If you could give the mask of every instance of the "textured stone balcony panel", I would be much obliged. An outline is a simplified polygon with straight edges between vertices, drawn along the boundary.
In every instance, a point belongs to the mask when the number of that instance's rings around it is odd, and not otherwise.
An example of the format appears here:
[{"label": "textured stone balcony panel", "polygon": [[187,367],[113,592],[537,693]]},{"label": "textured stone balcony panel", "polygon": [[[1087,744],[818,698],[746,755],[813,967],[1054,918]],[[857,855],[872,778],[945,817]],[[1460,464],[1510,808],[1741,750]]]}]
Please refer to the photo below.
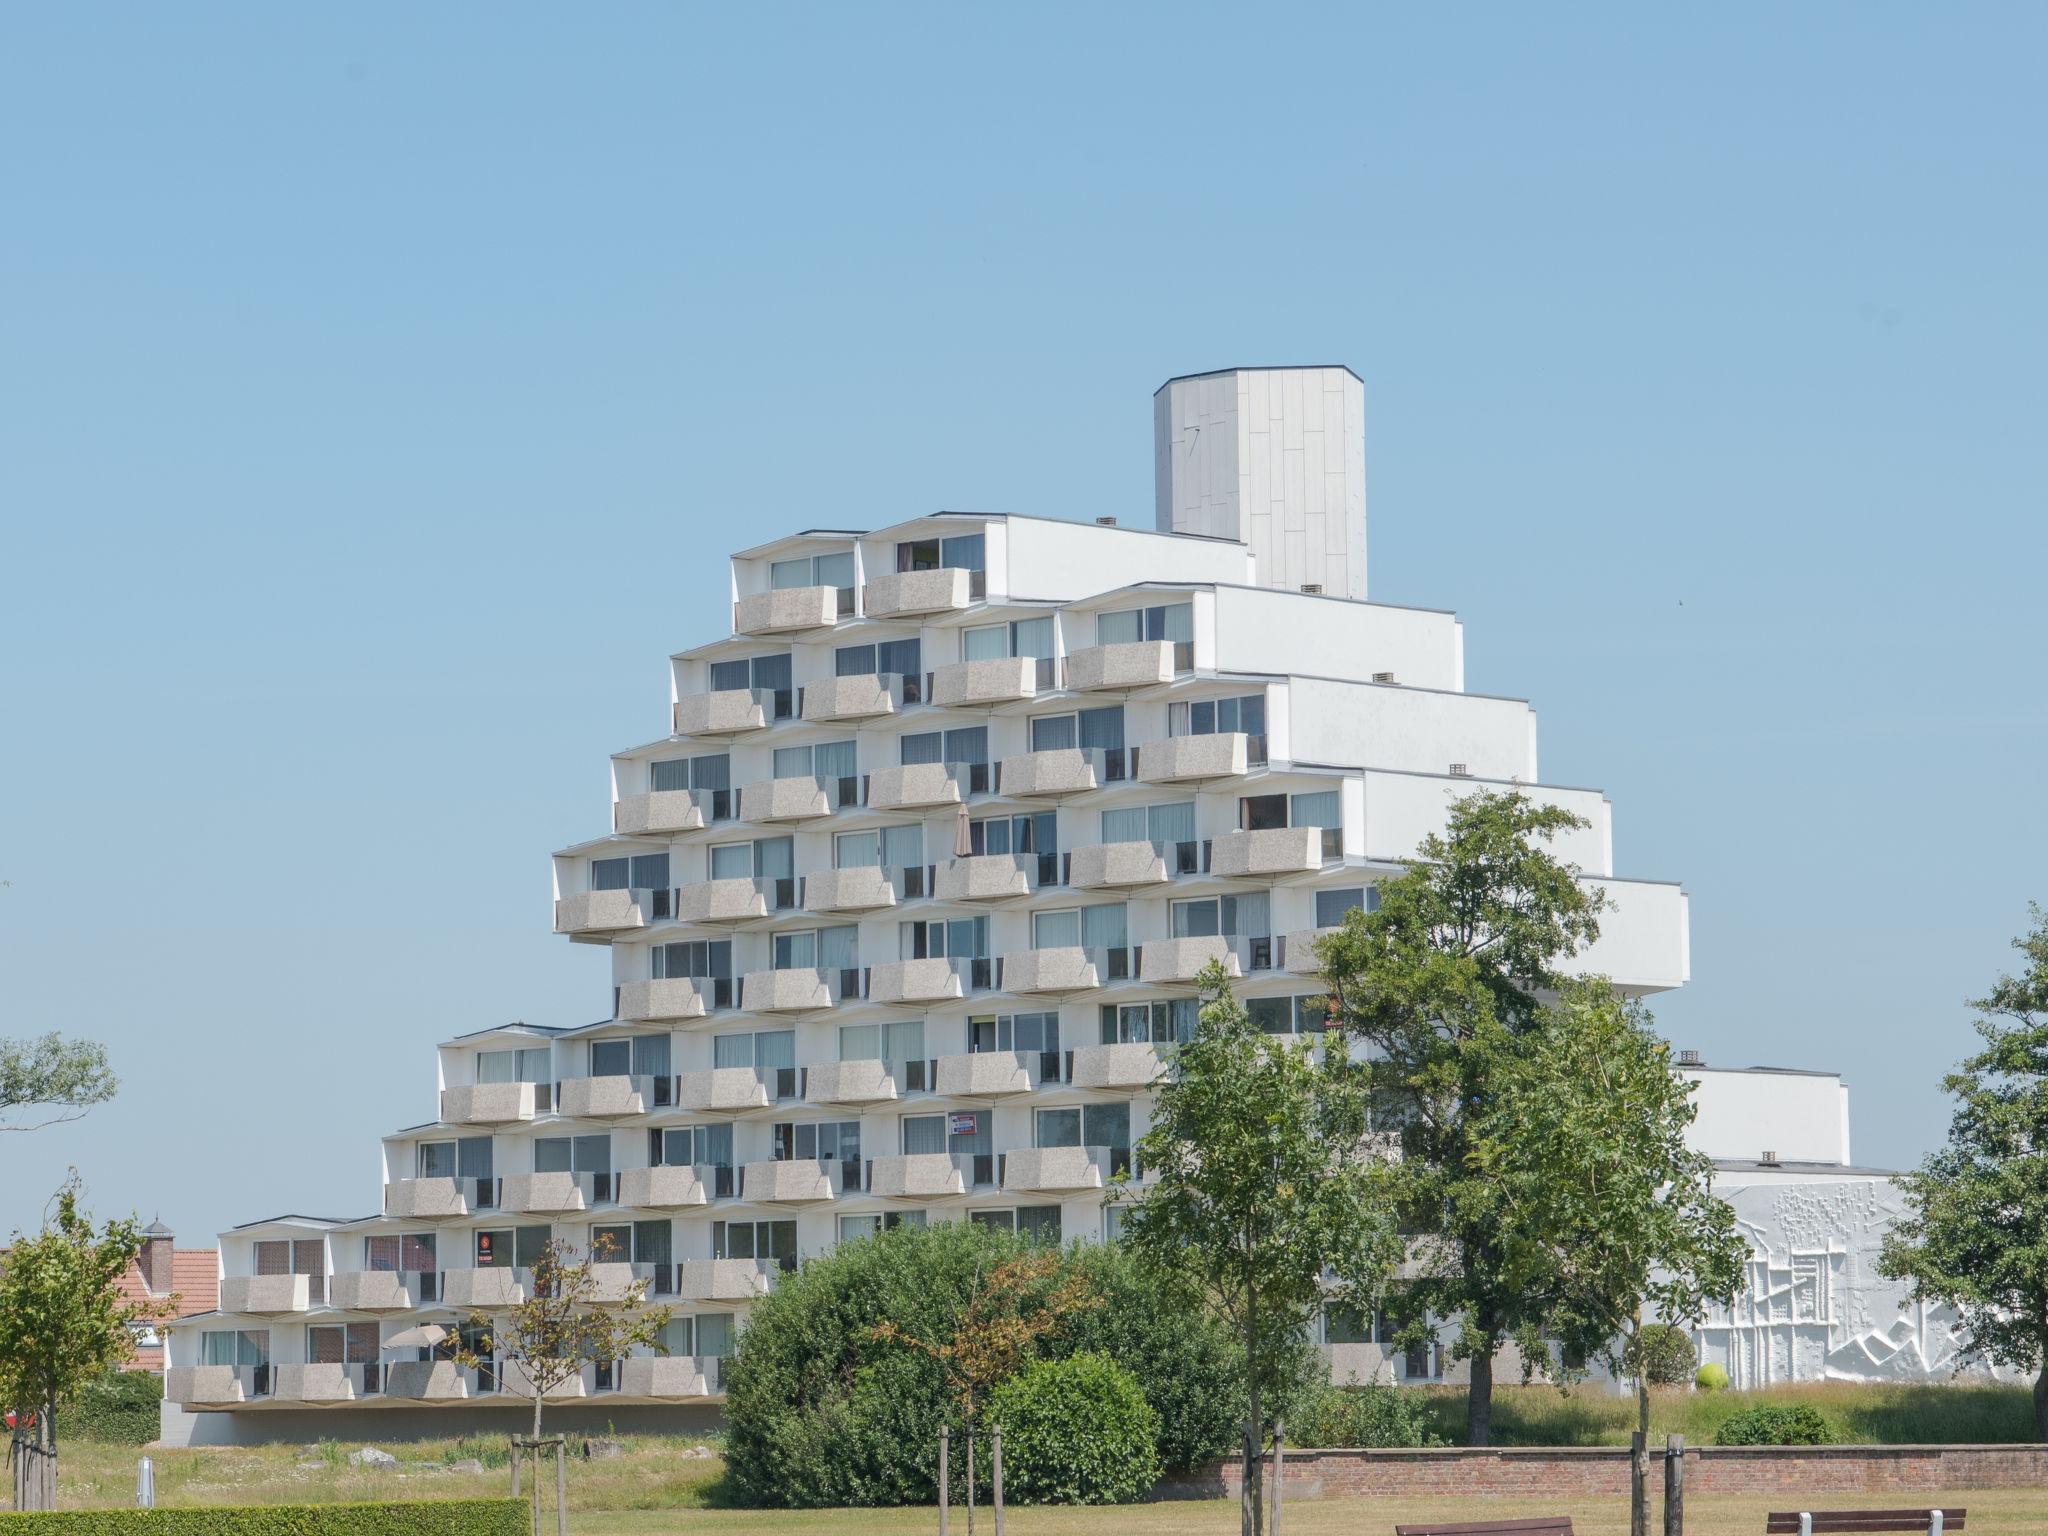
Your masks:
[{"label": "textured stone balcony panel", "polygon": [[555,1214],[579,1212],[587,1208],[581,1184],[575,1174],[568,1171],[505,1175],[501,1181],[500,1207],[506,1212],[517,1214]]},{"label": "textured stone balcony panel", "polygon": [[744,1008],[751,1012],[809,1012],[831,1007],[833,999],[825,978],[818,971],[805,969],[783,969],[750,972],[743,979],[741,997]]},{"label": "textured stone balcony panel", "polygon": [[879,1198],[930,1199],[964,1195],[965,1186],[962,1176],[949,1153],[935,1152],[917,1154],[878,1156],[872,1160],[869,1170],[869,1194]]},{"label": "textured stone balcony panel", "polygon": [[1067,687],[1074,690],[1123,689],[1144,687],[1171,682],[1175,676],[1173,644],[1163,641],[1113,643],[1072,651],[1067,658]]},{"label": "textured stone balcony panel", "polygon": [[1026,872],[1015,856],[1007,853],[952,858],[934,866],[933,896],[940,901],[991,901],[1011,899],[1029,895],[1031,888]]},{"label": "textured stone balcony panel", "polygon": [[941,568],[883,574],[871,578],[863,590],[863,608],[866,618],[880,618],[901,615],[922,615],[966,608],[970,601],[970,574],[966,569]]},{"label": "textured stone balcony panel", "polygon": [[814,1204],[832,1200],[834,1196],[832,1183],[823,1166],[815,1160],[771,1160],[746,1163],[742,1171],[741,1196],[748,1201],[782,1204]]},{"label": "textured stone balcony panel", "polygon": [[467,1125],[496,1125],[532,1120],[536,1112],[535,1084],[522,1082],[503,1082],[459,1086],[442,1090],[441,1098],[441,1119],[444,1123]]},{"label": "textured stone balcony panel", "polygon": [[1175,736],[1144,744],[1138,754],[1138,778],[1149,783],[1191,782],[1242,775],[1248,771],[1249,747],[1244,733]]},{"label": "textured stone balcony panel", "polygon": [[637,894],[629,889],[586,892],[560,898],[557,903],[555,931],[563,934],[624,931],[645,927],[645,919]]},{"label": "textured stone balcony panel", "polygon": [[219,1290],[219,1310],[224,1313],[256,1315],[300,1313],[309,1310],[312,1278],[306,1275],[286,1274],[254,1276],[228,1276],[221,1279]]},{"label": "textured stone balcony panel", "polygon": [[1162,1065],[1158,1049],[1152,1044],[1118,1043],[1078,1048],[1072,1054],[1070,1085],[1077,1089],[1097,1091],[1138,1091],[1152,1086],[1161,1074]]},{"label": "textured stone balcony panel", "polygon": [[875,964],[870,971],[867,997],[871,1003],[897,1005],[959,998],[964,995],[959,977],[945,958],[905,960]]},{"label": "textured stone balcony panel", "polygon": [[878,769],[869,775],[867,801],[868,809],[878,811],[956,804],[961,800],[960,786],[943,763],[923,763]]},{"label": "textured stone balcony panel", "polygon": [[769,823],[810,820],[831,815],[832,808],[823,789],[815,778],[795,777],[758,781],[742,786],[740,812],[741,819],[753,823]]},{"label": "textured stone balcony panel", "polygon": [[803,904],[806,910],[820,913],[876,910],[897,904],[896,893],[886,870],[878,866],[862,866],[814,872],[803,877]]},{"label": "textured stone balcony panel", "polygon": [[1318,871],[1322,864],[1322,829],[1310,826],[1231,831],[1214,838],[1211,847],[1211,873],[1220,877],[1259,877]]},{"label": "textured stone balcony panel", "polygon": [[877,1059],[815,1063],[804,1070],[805,1098],[810,1102],[823,1105],[869,1105],[893,1101],[898,1097],[898,1087],[886,1063]]},{"label": "textured stone balcony panel", "polygon": [[866,674],[821,679],[806,683],[803,689],[802,717],[807,721],[822,722],[876,717],[894,713],[895,705],[891,692],[878,675]]},{"label": "textured stone balcony panel", "polygon": [[944,706],[966,706],[1001,703],[1029,699],[1035,696],[1037,663],[1032,657],[1012,657],[958,662],[937,668],[932,677],[932,703]]},{"label": "textured stone balcony panel", "polygon": [[1083,1146],[1013,1149],[1006,1156],[1002,1187],[1006,1192],[1027,1193],[1065,1193],[1102,1188],[1102,1175]]},{"label": "textured stone balcony panel", "polygon": [[[516,1359],[506,1359],[501,1362],[499,1373],[499,1391],[504,1394],[531,1400],[535,1394],[535,1388],[523,1362]],[[588,1390],[583,1376],[580,1372],[550,1386],[544,1394],[544,1402],[579,1399],[588,1395]]]},{"label": "textured stone balcony panel", "polygon": [[448,1269],[441,1273],[441,1300],[444,1306],[456,1309],[503,1309],[522,1305],[527,1297],[517,1271],[510,1267]]},{"label": "textured stone balcony panel", "polygon": [[692,1167],[682,1165],[666,1165],[657,1167],[625,1169],[619,1175],[618,1204],[627,1208],[657,1210],[697,1207],[707,1204],[707,1192]]},{"label": "textured stone balcony panel", "polygon": [[1068,885],[1075,889],[1129,888],[1162,883],[1169,879],[1165,861],[1149,841],[1084,845],[1074,849],[1069,858]]},{"label": "textured stone balcony panel", "polygon": [[427,1402],[465,1401],[469,1395],[467,1382],[458,1366],[451,1360],[425,1361],[403,1361],[390,1364],[385,1372],[384,1395],[388,1398]]},{"label": "textured stone balcony panel", "polygon": [[402,1220],[442,1220],[466,1217],[469,1213],[463,1189],[454,1178],[420,1178],[386,1183],[384,1207],[386,1217]]},{"label": "textured stone balcony panel", "polygon": [[632,1262],[594,1262],[589,1265],[591,1288],[589,1299],[594,1305],[621,1305],[634,1297],[637,1278]]},{"label": "textured stone balcony panel", "polygon": [[997,1098],[1031,1092],[1032,1086],[1030,1075],[1014,1053],[1008,1052],[977,1052],[938,1058],[936,1075],[937,1093],[943,1096],[967,1098]]},{"label": "textured stone balcony panel", "polygon": [[710,1384],[699,1360],[689,1356],[630,1356],[621,1363],[619,1379],[621,1395],[631,1397],[670,1401],[679,1401],[709,1396]]},{"label": "textured stone balcony panel", "polygon": [[716,1068],[680,1074],[677,1080],[677,1108],[686,1112],[713,1112],[734,1113],[768,1106],[767,1091],[760,1077],[751,1068]]},{"label": "textured stone balcony panel", "polygon": [[1141,972],[1143,981],[1161,983],[1190,983],[1211,960],[1221,960],[1228,975],[1237,976],[1241,973],[1236,955],[1232,952],[1229,939],[1219,936],[1150,941],[1142,946]]},{"label": "textured stone balcony panel", "polygon": [[1064,993],[1093,989],[1102,985],[1098,970],[1086,949],[1075,946],[1012,952],[1002,957],[1001,986],[1003,990],[1016,993]]},{"label": "textured stone balcony panel", "polygon": [[557,1114],[572,1118],[623,1118],[643,1114],[646,1108],[645,1079],[608,1075],[565,1079],[558,1084]]},{"label": "textured stone balcony panel", "polygon": [[1286,935],[1283,940],[1284,968],[1288,974],[1313,975],[1319,971],[1320,963],[1315,952],[1315,945],[1321,938],[1338,930],[1332,926],[1298,931]]},{"label": "textured stone balcony panel", "polygon": [[272,1397],[275,1402],[324,1404],[354,1401],[357,1396],[353,1376],[361,1371],[361,1366],[351,1367],[338,1363],[280,1364],[274,1368]]},{"label": "textured stone balcony panel", "polygon": [[333,1274],[328,1280],[329,1305],[338,1310],[360,1312],[393,1312],[410,1310],[414,1303],[403,1274],[395,1271],[353,1271]]},{"label": "textured stone balcony panel", "polygon": [[617,1014],[622,1021],[654,1021],[703,1017],[709,1010],[710,1000],[705,989],[708,983],[692,978],[667,978],[663,979],[627,981],[619,984]]},{"label": "textured stone balcony panel", "polygon": [[767,723],[764,707],[749,688],[682,695],[675,705],[675,733],[679,735],[729,735],[764,728]]},{"label": "textured stone balcony panel", "polygon": [[614,832],[630,835],[671,834],[700,830],[705,824],[700,807],[690,792],[672,790],[620,797],[614,804]]},{"label": "textured stone balcony panel", "polygon": [[748,594],[740,598],[736,606],[735,627],[740,634],[757,635],[784,633],[831,627],[838,619],[838,589],[828,586],[809,586],[771,590]]},{"label": "textured stone balcony panel", "polygon": [[766,917],[768,909],[764,895],[751,878],[734,877],[699,881],[678,887],[676,898],[677,921],[688,924],[745,922]]},{"label": "textured stone balcony panel", "polygon": [[767,1293],[769,1282],[764,1271],[751,1259],[685,1260],[680,1267],[678,1290],[680,1300],[695,1302],[743,1302],[755,1300]]},{"label": "textured stone balcony panel", "polygon": [[208,1407],[237,1404],[244,1401],[243,1378],[235,1366],[202,1366],[170,1367],[166,1373],[166,1396],[171,1401],[187,1407],[201,1406]]},{"label": "textured stone balcony panel", "polygon": [[1098,787],[1094,765],[1087,754],[1077,749],[1053,749],[1031,752],[1002,759],[999,768],[1000,790],[1005,795],[1025,797],[1063,796],[1090,791]]}]

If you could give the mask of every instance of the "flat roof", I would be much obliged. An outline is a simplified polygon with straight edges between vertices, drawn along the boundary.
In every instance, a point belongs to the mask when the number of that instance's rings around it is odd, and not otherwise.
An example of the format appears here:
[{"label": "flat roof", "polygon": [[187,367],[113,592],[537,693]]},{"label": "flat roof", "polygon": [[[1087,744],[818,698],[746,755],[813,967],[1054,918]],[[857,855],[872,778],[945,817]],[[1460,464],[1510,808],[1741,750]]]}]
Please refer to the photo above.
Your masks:
[{"label": "flat roof", "polygon": [[1796,1173],[1826,1174],[1831,1176],[1892,1179],[1897,1176],[1898,1170],[1847,1164],[1786,1160],[1767,1164],[1755,1159],[1714,1158],[1716,1170],[1734,1172]]},{"label": "flat roof", "polygon": [[1341,370],[1363,384],[1363,378],[1346,363],[1296,363],[1273,365],[1241,365],[1186,374],[1171,377],[1155,390],[1155,396],[1173,383],[1220,376],[1233,373],[1258,371],[1269,372]]}]

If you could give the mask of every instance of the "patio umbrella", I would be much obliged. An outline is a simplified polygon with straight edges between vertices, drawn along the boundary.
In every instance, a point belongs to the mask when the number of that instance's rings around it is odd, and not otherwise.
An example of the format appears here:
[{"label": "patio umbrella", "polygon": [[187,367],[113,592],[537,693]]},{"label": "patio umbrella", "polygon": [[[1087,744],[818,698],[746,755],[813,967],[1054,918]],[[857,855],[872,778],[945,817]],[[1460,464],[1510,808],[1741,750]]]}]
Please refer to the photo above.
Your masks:
[{"label": "patio umbrella", "polygon": [[971,830],[968,809],[963,803],[957,811],[953,854],[957,859],[972,856]]},{"label": "patio umbrella", "polygon": [[441,1325],[428,1323],[420,1325],[403,1331],[383,1341],[382,1347],[386,1349],[411,1348],[431,1348],[448,1337],[449,1330]]}]

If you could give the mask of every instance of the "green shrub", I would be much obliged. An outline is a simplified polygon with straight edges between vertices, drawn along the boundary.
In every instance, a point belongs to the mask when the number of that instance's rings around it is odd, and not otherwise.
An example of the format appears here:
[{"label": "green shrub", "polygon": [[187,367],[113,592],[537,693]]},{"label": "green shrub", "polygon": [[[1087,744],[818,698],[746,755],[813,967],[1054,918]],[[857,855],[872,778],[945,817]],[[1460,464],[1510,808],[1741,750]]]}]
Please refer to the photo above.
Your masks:
[{"label": "green shrub", "polygon": [[1829,1420],[1818,1410],[1807,1404],[1759,1403],[1739,1410],[1723,1421],[1716,1433],[1715,1443],[1719,1445],[1822,1445],[1836,1443],[1838,1438]]},{"label": "green shrub", "polygon": [[1650,1386],[1676,1386],[1690,1384],[1697,1364],[1697,1353],[1691,1337],[1685,1330],[1669,1325],[1653,1324],[1643,1327],[1626,1351],[1625,1366],[1630,1375],[1641,1375]]},{"label": "green shrub", "polygon": [[506,1498],[345,1504],[85,1510],[0,1515],[0,1531],[36,1532],[54,1536],[525,1536],[530,1515],[522,1502]]},{"label": "green shrub", "polygon": [[1446,1443],[1433,1430],[1429,1403],[1425,1395],[1412,1389],[1380,1384],[1342,1388],[1325,1382],[1300,1394],[1288,1409],[1284,1427],[1289,1444],[1317,1448],[1415,1448]]},{"label": "green shrub", "polygon": [[988,1421],[1003,1428],[1005,1497],[1020,1503],[1103,1504],[1135,1502],[1149,1492],[1159,1476],[1155,1415],[1130,1372],[1104,1355],[1084,1351],[1062,1360],[1036,1360],[998,1387],[989,1405]]},{"label": "green shrub", "polygon": [[163,1389],[162,1378],[145,1371],[111,1371],[87,1385],[58,1416],[59,1435],[117,1444],[142,1445],[156,1439],[160,1432],[160,1412]]},{"label": "green shrub", "polygon": [[1695,1385],[1701,1390],[1707,1392],[1719,1392],[1725,1390],[1729,1384],[1728,1374],[1724,1367],[1715,1362],[1709,1362],[1700,1366],[1694,1377]]},{"label": "green shrub", "polygon": [[[747,1505],[876,1506],[934,1502],[938,1429],[953,1423],[955,1465],[965,1466],[955,1404],[937,1363],[908,1345],[874,1342],[872,1328],[886,1319],[919,1338],[949,1339],[980,1269],[1021,1248],[1018,1239],[973,1223],[949,1221],[887,1231],[807,1261],[754,1307],[727,1369],[725,1500]],[[1205,1309],[1139,1272],[1133,1257],[1115,1244],[1077,1244],[1062,1255],[1064,1273],[1079,1273],[1102,1300],[1039,1343],[1038,1356],[1054,1360],[1087,1350],[1108,1356],[1129,1371],[1155,1416],[1157,1455],[1168,1470],[1183,1470],[1218,1458],[1234,1443],[1242,1391],[1238,1352]],[[977,1471],[988,1475],[985,1443]]]}]

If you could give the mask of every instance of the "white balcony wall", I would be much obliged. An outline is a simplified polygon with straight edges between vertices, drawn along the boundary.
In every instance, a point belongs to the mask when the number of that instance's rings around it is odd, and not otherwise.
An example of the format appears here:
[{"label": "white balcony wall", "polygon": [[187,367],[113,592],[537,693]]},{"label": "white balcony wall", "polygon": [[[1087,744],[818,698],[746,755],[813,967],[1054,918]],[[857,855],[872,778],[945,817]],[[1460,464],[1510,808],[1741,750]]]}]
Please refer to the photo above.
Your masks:
[{"label": "white balcony wall", "polygon": [[1368,682],[1376,672],[1391,672],[1401,686],[1462,692],[1458,619],[1454,613],[1363,603],[1255,587],[1219,588],[1214,595],[1217,650],[1231,670],[1300,675],[1333,675]]},{"label": "white balcony wall", "polygon": [[1337,682],[1297,675],[1288,681],[1290,700],[1288,755],[1293,761],[1443,774],[1456,762],[1481,778],[1536,780],[1535,717],[1526,701]]}]

